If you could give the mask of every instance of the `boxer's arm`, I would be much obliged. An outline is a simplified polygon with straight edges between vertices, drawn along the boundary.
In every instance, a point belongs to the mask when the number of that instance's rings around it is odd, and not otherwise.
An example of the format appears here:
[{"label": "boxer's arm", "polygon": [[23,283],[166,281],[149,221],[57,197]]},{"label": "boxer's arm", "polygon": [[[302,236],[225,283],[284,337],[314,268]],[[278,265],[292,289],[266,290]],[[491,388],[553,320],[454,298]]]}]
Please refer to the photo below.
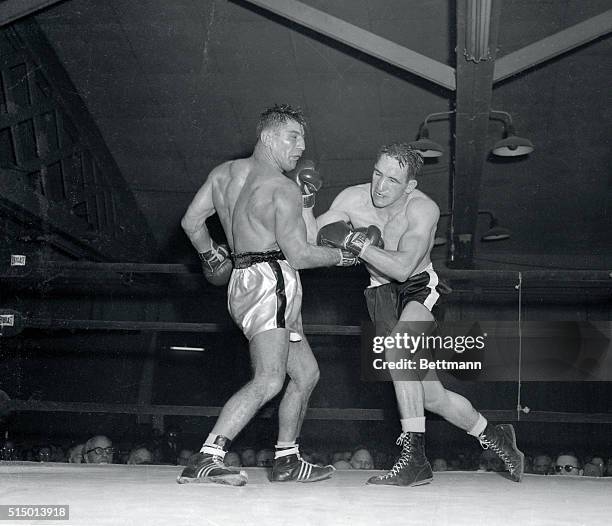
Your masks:
[{"label": "boxer's arm", "polygon": [[302,208],[302,218],[306,226],[307,238],[307,242],[311,244],[316,244],[317,234],[318,232],[317,221],[314,216],[313,211],[313,207],[308,208]]},{"label": "boxer's arm", "polygon": [[438,206],[430,202],[414,203],[410,218],[410,227],[400,238],[397,251],[384,250],[371,245],[365,248],[361,256],[364,262],[374,267],[381,273],[394,280],[402,282],[410,277],[429,250],[432,232],[436,227],[439,216]]},{"label": "boxer's arm", "polygon": [[321,215],[316,220],[318,230],[325,225],[339,221],[351,222],[349,211],[358,206],[354,193],[351,188],[347,188],[340,193],[334,200],[329,210]]},{"label": "boxer's arm", "polygon": [[306,225],[302,216],[302,208],[301,195],[298,188],[284,186],[276,190],[273,200],[275,208],[275,230],[276,240],[291,266],[297,269],[302,269],[335,265],[341,262],[341,254],[339,249],[318,246],[308,243]]},{"label": "boxer's arm", "polygon": [[204,252],[211,249],[211,238],[208,230],[206,226],[206,220],[216,212],[214,206],[212,198],[212,179],[210,174],[208,178],[196,194],[181,221],[181,225],[183,229],[198,253]]}]

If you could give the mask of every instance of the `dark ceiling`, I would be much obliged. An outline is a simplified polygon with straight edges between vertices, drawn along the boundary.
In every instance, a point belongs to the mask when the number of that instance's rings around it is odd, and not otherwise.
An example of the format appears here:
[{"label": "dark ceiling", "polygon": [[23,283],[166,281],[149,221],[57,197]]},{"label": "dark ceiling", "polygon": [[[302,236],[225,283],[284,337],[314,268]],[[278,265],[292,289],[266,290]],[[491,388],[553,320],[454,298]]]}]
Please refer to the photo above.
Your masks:
[{"label": "dark ceiling", "polygon": [[[326,180],[316,211],[323,212],[342,188],[368,180],[377,146],[392,140],[412,140],[427,113],[447,110],[453,106],[454,93],[242,1],[214,0],[145,1],[109,0],[69,0],[35,16],[92,115],[151,228],[161,250],[150,258],[182,263],[194,258],[189,243],[180,230],[180,217],[213,166],[235,156],[249,155],[255,140],[254,127],[259,112],[271,103],[286,102],[303,106],[311,123],[306,155],[319,161]],[[498,84],[493,88],[492,107],[512,113],[518,133],[531,139],[536,150],[525,158],[485,161],[478,207],[491,210],[512,233],[511,240],[475,247],[481,267],[512,263],[573,268],[609,268],[612,261],[610,152],[612,75],[610,38],[603,37]],[[448,0],[410,1],[388,0],[304,0],[305,3],[454,68],[455,3]],[[607,10],[610,0],[504,0],[500,19],[498,58]],[[447,154],[427,165],[420,187],[447,210],[449,158]],[[437,121],[430,126],[431,138],[450,147],[451,141],[449,121]],[[490,120],[487,149],[502,137],[502,124]],[[436,248],[438,256],[444,259],[446,248]],[[480,232],[488,225],[481,216]],[[443,218],[439,230],[447,228]]]}]

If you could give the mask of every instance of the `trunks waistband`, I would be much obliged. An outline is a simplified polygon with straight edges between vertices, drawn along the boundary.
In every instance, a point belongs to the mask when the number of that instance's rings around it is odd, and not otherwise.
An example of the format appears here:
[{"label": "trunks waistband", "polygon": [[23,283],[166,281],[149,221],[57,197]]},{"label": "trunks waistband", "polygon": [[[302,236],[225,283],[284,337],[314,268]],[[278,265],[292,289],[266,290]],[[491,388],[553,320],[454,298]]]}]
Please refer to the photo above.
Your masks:
[{"label": "trunks waistband", "polygon": [[231,255],[234,268],[239,269],[247,268],[255,264],[287,259],[281,250],[275,250],[277,251],[255,252],[249,252],[234,254]]}]

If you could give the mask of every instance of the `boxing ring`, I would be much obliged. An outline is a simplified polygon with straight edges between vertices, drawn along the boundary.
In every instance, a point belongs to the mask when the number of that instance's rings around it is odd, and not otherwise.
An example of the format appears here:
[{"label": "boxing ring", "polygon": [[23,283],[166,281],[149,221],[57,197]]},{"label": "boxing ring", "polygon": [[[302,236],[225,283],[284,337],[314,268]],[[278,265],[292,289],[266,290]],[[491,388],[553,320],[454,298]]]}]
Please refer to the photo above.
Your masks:
[{"label": "boxing ring", "polygon": [[612,479],[529,475],[519,484],[511,482],[500,473],[460,472],[434,473],[434,483],[414,488],[366,486],[364,481],[375,472],[362,470],[337,470],[333,478],[316,483],[269,483],[265,468],[246,468],[249,478],[248,484],[240,488],[209,484],[177,485],[174,480],[181,467],[158,466],[13,463],[0,463],[0,504],[20,504],[69,505],[69,519],[62,521],[2,521],[2,524],[67,524],[75,526],[122,525],[162,525],[195,524],[217,526],[264,524],[268,526],[295,525],[313,526],[330,525],[403,525],[464,526],[485,525],[608,525],[611,508]]},{"label": "boxing ring", "polygon": [[[612,478],[546,476],[526,474],[521,484],[512,483],[504,474],[456,471],[435,473],[432,484],[413,488],[365,486],[372,472],[357,470],[337,471],[330,480],[309,484],[269,482],[264,468],[246,468],[250,480],[246,486],[239,488],[208,484],[177,485],[175,480],[182,467],[170,466],[97,465],[18,462],[0,462],[0,505],[69,505],[69,521],[0,521],[0,524],[126,524],[295,525],[380,525],[569,524],[608,524],[611,510]],[[20,317],[15,303],[13,309],[15,326],[4,326],[3,348],[9,357],[20,338],[59,331],[67,338],[74,334],[102,332],[143,335],[141,349],[144,362],[141,383],[148,388],[139,390],[138,403],[100,403],[85,401],[18,399],[0,401],[0,409],[15,414],[65,415],[123,415],[163,419],[171,416],[196,419],[216,417],[221,409],[215,404],[187,405],[155,403],[151,394],[152,374],[147,375],[158,333],[195,333],[203,336],[223,334],[236,329],[215,319],[208,323],[189,321],[160,321],[159,316],[120,320],[110,312],[98,318],[82,319],[80,310],[68,315],[51,317],[47,312]],[[606,291],[609,303],[610,276],[607,271],[544,272],[490,271],[447,271],[439,272],[451,282],[455,296],[476,302],[490,291],[518,304],[521,317],[521,293],[547,286],[545,280],[561,282],[569,301],[576,302],[575,289],[588,286]],[[612,413],[598,411],[560,411],[538,406],[525,411],[518,384],[518,396],[502,407],[482,407],[482,412],[489,420],[545,425],[551,423],[611,425]],[[57,276],[80,276],[89,271],[122,280],[140,275],[193,276],[199,271],[183,265],[151,265],[120,263],[67,263],[53,264]],[[321,407],[311,404],[306,419],[342,423],[350,421],[382,422],[390,417],[383,408],[355,407],[357,400],[349,407]],[[309,320],[304,329],[309,337],[358,338],[361,332],[358,325]],[[38,279],[36,270],[11,269],[6,277],[13,281]],[[266,407],[257,418],[275,419],[274,411]],[[337,289],[330,287],[330,302],[338,302]],[[323,376],[328,366],[319,354]],[[39,269],[41,275],[50,275],[48,267]],[[396,437],[384,436],[388,443]],[[322,376],[321,384],[331,383]],[[203,435],[207,426],[200,426]]]}]

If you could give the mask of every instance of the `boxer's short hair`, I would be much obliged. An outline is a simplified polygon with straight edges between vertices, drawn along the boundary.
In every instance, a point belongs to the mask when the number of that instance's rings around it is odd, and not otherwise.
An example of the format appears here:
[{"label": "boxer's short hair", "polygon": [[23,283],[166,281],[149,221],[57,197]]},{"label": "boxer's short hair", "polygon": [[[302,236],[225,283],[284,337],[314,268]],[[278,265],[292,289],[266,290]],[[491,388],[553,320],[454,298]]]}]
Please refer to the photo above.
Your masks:
[{"label": "boxer's short hair", "polygon": [[383,154],[396,160],[401,168],[407,167],[408,179],[415,179],[421,175],[424,162],[422,155],[408,144],[399,142],[395,142],[382,146],[378,151],[377,162]]},{"label": "boxer's short hair", "polygon": [[258,138],[264,129],[271,128],[275,128],[292,120],[306,128],[306,121],[302,109],[298,107],[293,107],[287,104],[276,105],[276,104],[262,112],[257,123],[256,131]]}]

